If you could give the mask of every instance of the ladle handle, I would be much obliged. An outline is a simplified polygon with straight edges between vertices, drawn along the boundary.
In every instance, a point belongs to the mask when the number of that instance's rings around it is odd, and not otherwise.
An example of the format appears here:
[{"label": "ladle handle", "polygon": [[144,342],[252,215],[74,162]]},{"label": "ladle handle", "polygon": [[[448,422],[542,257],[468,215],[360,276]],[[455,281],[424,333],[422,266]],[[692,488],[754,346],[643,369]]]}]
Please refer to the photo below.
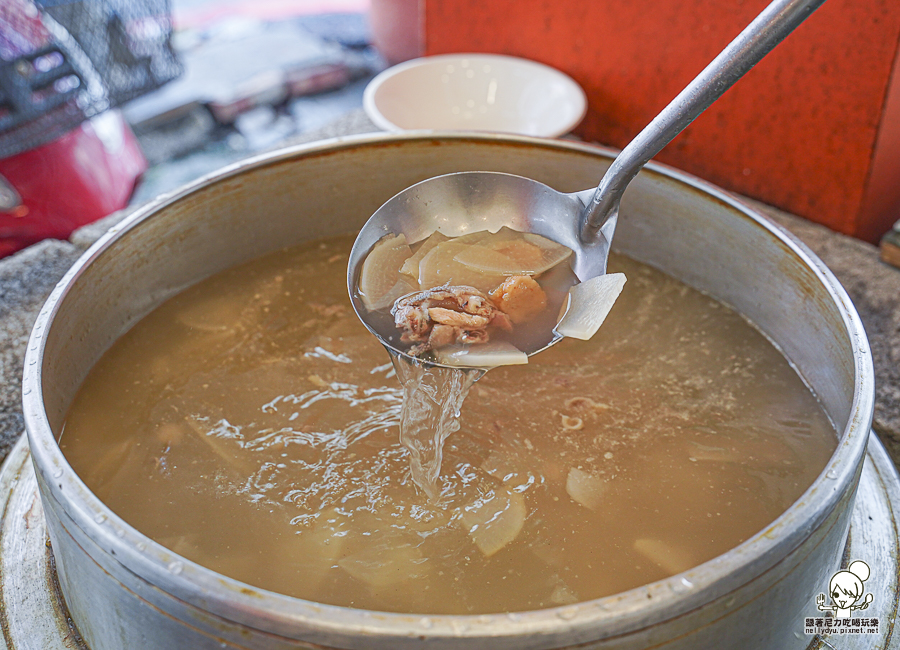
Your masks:
[{"label": "ladle handle", "polygon": [[583,243],[593,241],[601,227],[612,217],[617,217],[620,201],[627,186],[644,165],[817,9],[826,0],[776,0],[769,5],[680,93],[622,150],[603,177],[581,217],[581,235]]}]

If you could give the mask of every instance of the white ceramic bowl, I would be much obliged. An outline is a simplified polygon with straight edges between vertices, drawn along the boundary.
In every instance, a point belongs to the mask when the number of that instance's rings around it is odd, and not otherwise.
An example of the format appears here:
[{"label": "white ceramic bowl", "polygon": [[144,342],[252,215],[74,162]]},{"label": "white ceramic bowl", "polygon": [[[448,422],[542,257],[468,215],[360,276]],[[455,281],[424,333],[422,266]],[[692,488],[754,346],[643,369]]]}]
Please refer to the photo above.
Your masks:
[{"label": "white ceramic bowl", "polygon": [[579,123],[585,115],[587,103],[583,90],[572,78],[553,68],[536,62],[509,56],[481,54],[451,54],[414,59],[390,68],[377,75],[368,85],[364,94],[363,103],[366,113],[377,126],[388,131],[425,129],[503,132],[543,137],[556,137],[567,133]]}]

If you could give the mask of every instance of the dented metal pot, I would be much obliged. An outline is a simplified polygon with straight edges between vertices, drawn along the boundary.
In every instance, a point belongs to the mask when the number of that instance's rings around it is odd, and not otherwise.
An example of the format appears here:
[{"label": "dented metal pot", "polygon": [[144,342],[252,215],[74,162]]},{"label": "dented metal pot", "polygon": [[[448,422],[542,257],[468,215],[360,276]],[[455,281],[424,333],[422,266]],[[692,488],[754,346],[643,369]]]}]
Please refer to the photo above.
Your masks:
[{"label": "dented metal pot", "polygon": [[318,604],[255,589],[187,561],[141,535],[96,498],[73,471],[56,445],[66,411],[88,370],[120,335],[167,297],[213,273],[283,246],[358,229],[382,202],[419,180],[460,170],[493,170],[521,174],[567,193],[590,185],[613,160],[610,151],[573,143],[494,135],[407,134],[334,140],[287,150],[233,166],[145,207],[101,239],[64,277],[37,319],[25,362],[24,407],[30,445],[62,591],[78,630],[93,650],[253,648],[600,648],[605,649],[804,648],[803,620],[841,559],[871,423],[874,393],[871,359],[861,321],[837,280],[805,247],[747,207],[712,186],[653,163],[629,186],[615,242],[619,251],[657,267],[737,308],[779,346],[817,395],[841,436],[835,453],[817,480],[790,509],[763,531],[731,551],[678,576],[617,595],[557,609],[477,616],[430,616],[378,613]]}]

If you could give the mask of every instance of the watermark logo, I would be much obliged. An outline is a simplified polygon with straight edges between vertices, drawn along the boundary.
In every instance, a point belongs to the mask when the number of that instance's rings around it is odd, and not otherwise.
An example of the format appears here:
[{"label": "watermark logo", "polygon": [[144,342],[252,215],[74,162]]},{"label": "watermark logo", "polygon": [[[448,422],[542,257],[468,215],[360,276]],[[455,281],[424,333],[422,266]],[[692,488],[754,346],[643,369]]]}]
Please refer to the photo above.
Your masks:
[{"label": "watermark logo", "polygon": [[863,560],[856,560],[845,570],[835,573],[830,580],[828,596],[824,593],[818,594],[816,601],[817,609],[826,615],[819,617],[810,617],[805,619],[805,633],[809,635],[814,634],[878,634],[879,619],[875,617],[862,617],[857,613],[867,609],[873,600],[872,593],[864,594],[863,584],[870,576],[870,568]]}]

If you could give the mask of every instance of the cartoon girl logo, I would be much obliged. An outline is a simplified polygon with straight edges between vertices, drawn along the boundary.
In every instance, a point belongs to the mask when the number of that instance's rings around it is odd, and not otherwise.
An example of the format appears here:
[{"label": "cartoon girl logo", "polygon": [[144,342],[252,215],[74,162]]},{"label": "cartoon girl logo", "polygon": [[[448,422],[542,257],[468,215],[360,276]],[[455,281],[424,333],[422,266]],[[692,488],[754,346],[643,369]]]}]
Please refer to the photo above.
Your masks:
[{"label": "cartoon girl logo", "polygon": [[[852,610],[865,610],[874,599],[871,593],[867,594],[863,600],[862,596],[864,591],[863,582],[869,578],[870,568],[865,562],[858,560],[851,563],[847,570],[837,572],[831,579],[829,587],[832,604],[826,606],[826,596],[822,592],[816,597],[817,606],[820,611],[834,611],[833,618],[850,618]],[[862,600],[861,604],[855,604]]]}]

